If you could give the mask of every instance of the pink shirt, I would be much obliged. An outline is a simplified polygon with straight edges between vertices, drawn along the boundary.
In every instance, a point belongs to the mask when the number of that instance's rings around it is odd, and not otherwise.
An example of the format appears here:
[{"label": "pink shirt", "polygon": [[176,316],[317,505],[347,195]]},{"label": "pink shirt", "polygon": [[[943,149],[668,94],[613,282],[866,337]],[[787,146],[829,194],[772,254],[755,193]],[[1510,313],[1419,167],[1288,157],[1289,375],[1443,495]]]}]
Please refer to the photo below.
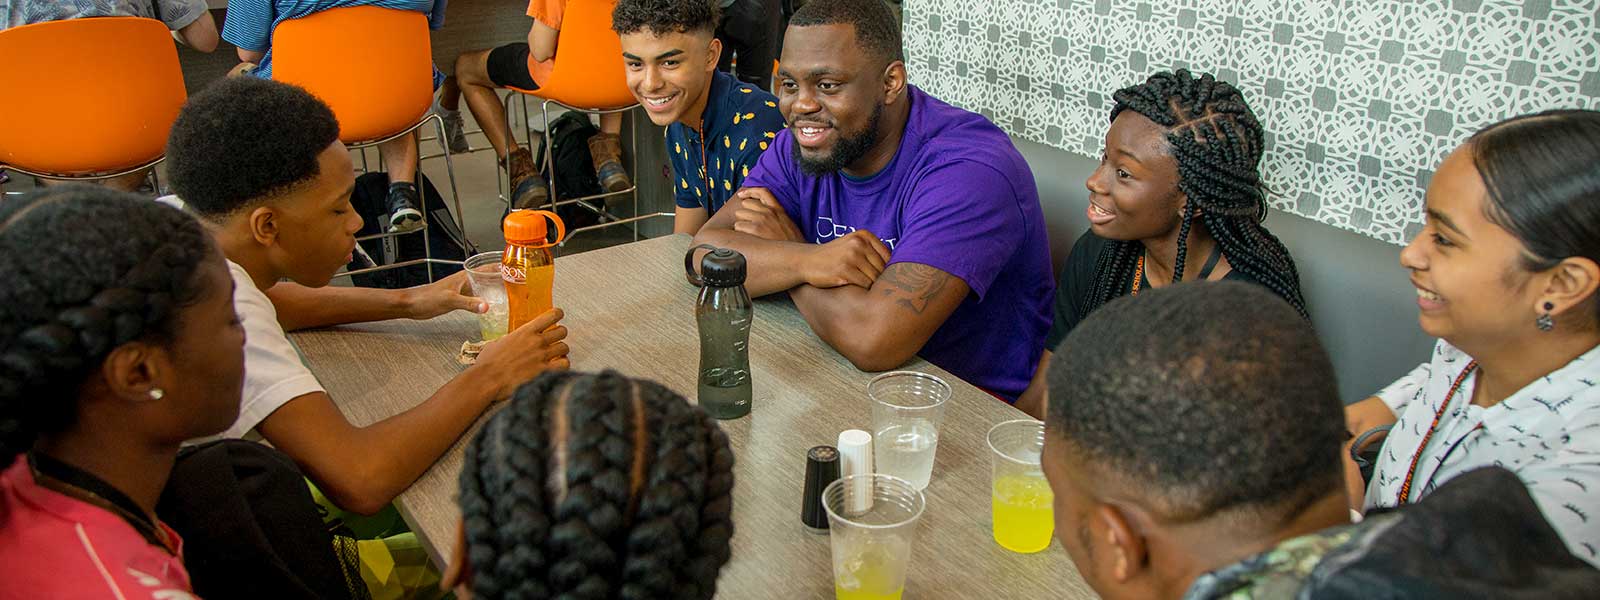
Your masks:
[{"label": "pink shirt", "polygon": [[130,524],[112,512],[36,484],[25,455],[21,455],[0,476],[0,600],[31,598],[73,599],[176,600],[194,598],[189,578],[181,560],[182,541],[166,524],[157,523],[176,547],[171,551],[150,543]]}]

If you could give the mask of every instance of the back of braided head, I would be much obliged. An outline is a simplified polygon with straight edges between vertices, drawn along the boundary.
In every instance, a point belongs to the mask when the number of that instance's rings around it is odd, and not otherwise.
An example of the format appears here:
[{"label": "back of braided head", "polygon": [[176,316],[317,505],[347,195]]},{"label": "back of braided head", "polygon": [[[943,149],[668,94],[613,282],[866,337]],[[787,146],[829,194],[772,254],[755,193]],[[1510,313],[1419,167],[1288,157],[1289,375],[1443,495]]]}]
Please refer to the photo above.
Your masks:
[{"label": "back of braided head", "polygon": [[135,195],[89,185],[65,185],[26,198],[0,203],[0,304],[0,460],[7,461],[30,448],[38,435],[62,431],[77,417],[77,391],[116,347],[137,340],[170,342],[175,334],[181,309],[199,300],[204,290],[199,266],[215,250],[199,222],[178,210]]},{"label": "back of braided head", "polygon": [[[1180,189],[1190,201],[1184,207],[1173,279],[1179,281],[1185,268],[1188,233],[1196,217],[1216,242],[1232,269],[1249,276],[1291,304],[1302,317],[1307,317],[1295,263],[1284,244],[1261,225],[1268,212],[1259,167],[1264,147],[1263,128],[1237,88],[1208,74],[1196,76],[1184,69],[1153,74],[1144,83],[1117,90],[1111,121],[1128,109],[1167,129],[1168,147],[1177,164]],[[1080,318],[1107,302],[1128,292],[1138,256],[1144,250],[1140,242],[1111,240],[1108,249],[1099,256],[1096,278]]]},{"label": "back of braided head", "polygon": [[523,386],[470,444],[459,482],[473,595],[486,598],[655,599],[703,600],[713,597],[717,575],[729,557],[733,457],[725,435],[709,416],[663,386],[609,372],[599,373],[549,372]]}]

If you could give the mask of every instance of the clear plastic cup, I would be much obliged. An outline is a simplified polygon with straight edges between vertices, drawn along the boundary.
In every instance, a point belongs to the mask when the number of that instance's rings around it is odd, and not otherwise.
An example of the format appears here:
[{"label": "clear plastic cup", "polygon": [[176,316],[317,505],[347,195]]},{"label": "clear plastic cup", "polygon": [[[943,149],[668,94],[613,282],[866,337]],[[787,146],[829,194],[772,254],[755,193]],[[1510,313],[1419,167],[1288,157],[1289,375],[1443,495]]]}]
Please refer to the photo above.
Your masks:
[{"label": "clear plastic cup", "polygon": [[[926,506],[923,493],[903,479],[877,473],[848,476],[832,483],[823,491],[822,502],[828,516],[836,600],[899,600],[903,592],[918,521]],[[862,512],[851,511],[849,507],[862,505],[853,495],[864,492],[871,493],[870,506]]]},{"label": "clear plastic cup", "polygon": [[871,380],[867,390],[872,403],[874,471],[904,479],[920,490],[925,489],[929,483],[936,453],[940,423],[946,402],[951,394],[951,387],[939,377],[919,372],[897,371],[880,375]]},{"label": "clear plastic cup", "polygon": [[482,340],[486,342],[497,339],[506,334],[509,317],[509,300],[500,271],[503,252],[496,251],[477,254],[467,259],[464,263],[474,295],[487,302],[489,308],[487,312],[478,314]]},{"label": "clear plastic cup", "polygon": [[1052,506],[1053,495],[1040,467],[1040,459],[1044,438],[1043,422],[1031,419],[1001,422],[989,430],[988,439],[992,460],[992,511],[993,537],[1000,546],[1018,553],[1034,553],[1049,547],[1054,525]]}]

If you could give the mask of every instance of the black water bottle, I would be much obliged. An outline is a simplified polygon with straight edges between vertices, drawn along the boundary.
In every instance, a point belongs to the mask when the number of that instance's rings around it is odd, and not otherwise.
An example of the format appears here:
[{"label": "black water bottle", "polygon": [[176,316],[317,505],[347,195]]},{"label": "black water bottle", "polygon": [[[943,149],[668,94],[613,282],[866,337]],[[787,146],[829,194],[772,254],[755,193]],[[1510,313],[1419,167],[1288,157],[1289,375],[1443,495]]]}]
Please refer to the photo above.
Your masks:
[{"label": "black water bottle", "polygon": [[744,285],[746,277],[746,262],[742,254],[730,249],[717,248],[703,256],[700,273],[701,288],[695,311],[700,339],[698,403],[709,414],[718,419],[732,419],[744,416],[751,411],[752,393],[748,351],[749,335],[753,317],[753,305]]}]

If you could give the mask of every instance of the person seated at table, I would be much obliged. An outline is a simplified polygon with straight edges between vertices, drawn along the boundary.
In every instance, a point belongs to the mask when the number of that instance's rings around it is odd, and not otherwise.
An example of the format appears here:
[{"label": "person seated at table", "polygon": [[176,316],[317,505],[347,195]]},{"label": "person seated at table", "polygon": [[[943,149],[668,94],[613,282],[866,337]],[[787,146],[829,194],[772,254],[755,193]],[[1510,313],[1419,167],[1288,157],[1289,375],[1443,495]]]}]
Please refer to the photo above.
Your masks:
[{"label": "person seated at table", "polygon": [[[270,78],[272,74],[272,35],[277,26],[284,21],[306,17],[321,11],[350,6],[373,5],[428,14],[429,28],[436,30],[443,26],[447,0],[229,0],[222,37],[237,47],[237,54],[244,68],[240,72],[263,78]],[[420,197],[416,181],[419,157],[415,132],[386,141],[378,146],[390,180],[386,203],[388,211],[388,231],[397,233],[415,231],[423,226],[423,216],[419,209]],[[434,68],[434,87],[439,87],[444,77]]]},{"label": "person seated at table", "polygon": [[786,291],[816,334],[860,369],[872,372],[896,368],[916,355],[1010,402],[1023,392],[1037,365],[1050,317],[1050,260],[1042,213],[1031,171],[1006,134],[982,116],[949,105],[908,84],[898,21],[889,7],[880,1],[812,0],[795,13],[787,33],[779,79],[780,107],[788,123],[744,182],[745,187],[703,227],[694,242],[739,250],[749,262],[747,288],[753,297]]},{"label": "person seated at table", "polygon": [[481,301],[461,295],[465,272],[426,286],[402,290],[322,287],[349,261],[361,222],[348,201],[355,178],[349,154],[338,138],[338,125],[328,106],[298,87],[252,77],[220,80],[189,100],[174,125],[167,151],[170,182],[182,201],[209,223],[237,286],[236,306],[248,334],[246,378],[239,419],[222,434],[237,438],[255,432],[296,461],[312,481],[339,507],[366,515],[381,509],[436,461],[490,405],[542,371],[566,366],[565,328],[557,326],[562,311],[552,310],[483,349],[476,362],[432,396],[404,412],[361,428],[350,424],[302,361],[285,334],[286,330],[395,318],[426,319],[458,309],[487,310]]},{"label": "person seated at table", "polygon": [[[514,137],[510,136],[505,109],[495,90],[509,88],[533,91],[549,78],[554,66],[567,0],[528,0],[527,15],[533,19],[526,41],[507,44],[493,48],[463,52],[456,60],[454,75],[446,80],[437,105],[452,139],[463,126],[459,113],[459,101],[464,95],[470,112],[495,151],[498,160],[507,165],[514,209],[536,208],[547,201],[549,192],[528,149],[519,147]],[[633,185],[621,161],[621,113],[610,113],[599,116],[600,132],[587,141],[598,181],[606,192],[617,192]]]},{"label": "person seated at table", "polygon": [[665,141],[677,183],[673,187],[676,203],[674,233],[693,234],[730,199],[784,124],[775,96],[716,69],[722,43],[712,35],[719,21],[716,5],[704,0],[620,0],[613,14],[613,28],[620,36],[629,87],[653,123],[667,128]]},{"label": "person seated at table", "polygon": [[1600,299],[1600,175],[1592,168],[1600,158],[1600,111],[1561,110],[1511,118],[1483,128],[1445,158],[1428,186],[1424,227],[1400,255],[1417,292],[1420,328],[1438,339],[1430,359],[1387,388],[1347,409],[1350,431],[1359,434],[1381,425],[1393,425],[1382,445],[1363,504],[1369,508],[1403,505],[1430,496],[1436,487],[1472,469],[1497,464],[1517,472],[1575,555],[1600,565],[1600,560],[1600,397]]},{"label": "person seated at table", "polygon": [[1053,491],[1054,533],[1084,579],[1103,598],[1171,599],[1248,598],[1587,598],[1600,584],[1600,573],[1569,552],[1514,474],[1497,467],[1465,475],[1420,504],[1351,524],[1339,452],[1346,437],[1333,367],[1309,322],[1292,306],[1262,286],[1237,282],[1188,282],[1109,302],[1078,325],[1048,369],[1051,389],[1041,465]]},{"label": "person seated at table", "polygon": [[[12,0],[4,5],[4,14],[0,16],[0,30],[38,23],[81,18],[106,17],[140,17],[158,19],[168,27],[177,41],[199,52],[210,53],[218,46],[219,37],[215,22],[205,0],[120,0],[113,2],[64,2],[60,0]],[[122,191],[138,191],[147,181],[150,170],[141,171],[103,181],[103,185]],[[50,185],[53,180],[41,179],[43,185]],[[0,185],[7,179],[0,173]]]},{"label": "person seated at table", "polygon": [[0,474],[0,576],[7,598],[188,598],[192,590],[179,535],[156,517],[156,505],[183,441],[220,432],[236,419],[244,369],[244,332],[233,310],[233,284],[222,256],[200,223],[179,211],[131,194],[80,184],[60,186],[27,198],[0,202],[0,265],[7,277],[0,289],[0,458],[7,466]]},{"label": "person seated at table", "polygon": [[490,419],[467,448],[458,484],[462,521],[444,581],[464,598],[664,598],[708,600],[714,596],[720,568],[729,561],[732,524],[733,455],[727,437],[712,418],[663,385],[606,371],[598,374],[551,372],[518,389],[507,406]]},{"label": "person seated at table", "polygon": [[1188,280],[1232,280],[1263,284],[1306,315],[1296,265],[1287,248],[1261,224],[1268,212],[1259,168],[1264,144],[1264,129],[1237,88],[1208,74],[1196,75],[1181,69],[1153,74],[1144,83],[1117,90],[1099,166],[1088,178],[1090,229],[1077,239],[1059,276],[1052,325],[1030,387],[1018,406],[1036,417],[1041,415],[1047,391],[1045,368],[1052,354],[1082,318],[1113,298]]}]

